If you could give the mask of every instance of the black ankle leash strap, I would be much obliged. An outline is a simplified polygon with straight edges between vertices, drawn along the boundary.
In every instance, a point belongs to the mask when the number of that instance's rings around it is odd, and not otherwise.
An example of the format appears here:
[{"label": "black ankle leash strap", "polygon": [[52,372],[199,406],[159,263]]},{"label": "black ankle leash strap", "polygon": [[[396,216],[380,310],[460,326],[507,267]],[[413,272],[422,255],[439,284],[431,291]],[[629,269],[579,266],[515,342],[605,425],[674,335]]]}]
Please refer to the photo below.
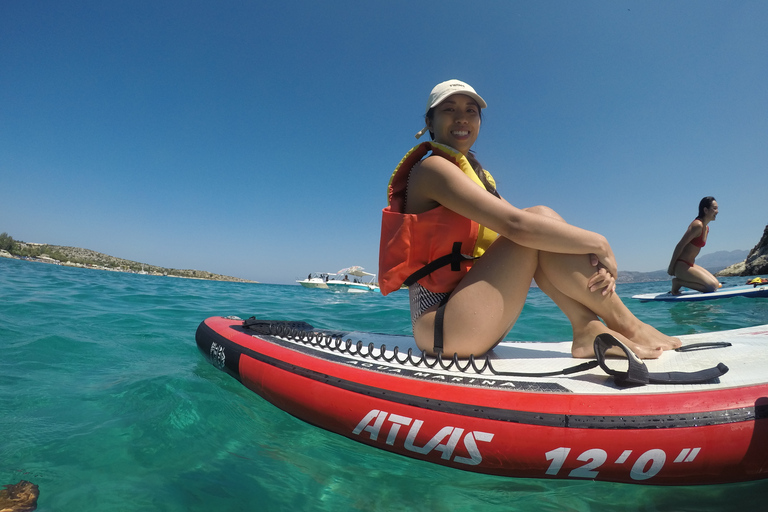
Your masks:
[{"label": "black ankle leash strap", "polygon": [[[649,372],[645,364],[624,344],[608,333],[604,333],[597,336],[594,342],[594,349],[598,363],[605,372],[613,376],[616,384],[621,387],[638,386],[648,384],[698,384],[713,381],[729,371],[728,367],[723,362],[714,367],[693,372],[661,372],[655,373]],[[626,371],[615,370],[607,366],[605,352],[615,346],[621,348],[627,357],[628,367]]]}]

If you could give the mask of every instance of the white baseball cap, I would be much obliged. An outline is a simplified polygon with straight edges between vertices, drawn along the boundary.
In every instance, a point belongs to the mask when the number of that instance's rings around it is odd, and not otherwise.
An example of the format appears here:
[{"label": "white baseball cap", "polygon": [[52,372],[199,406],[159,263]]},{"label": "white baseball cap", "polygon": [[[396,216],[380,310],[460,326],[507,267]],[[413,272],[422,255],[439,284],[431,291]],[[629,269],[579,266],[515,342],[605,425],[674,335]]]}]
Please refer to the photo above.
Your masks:
[{"label": "white baseball cap", "polygon": [[[463,94],[469,96],[475,100],[481,109],[487,107],[487,103],[483,99],[469,84],[456,79],[451,79],[436,85],[432,90],[428,98],[425,114],[432,108],[436,106],[450,96],[456,94]],[[416,134],[417,139],[421,137],[427,131],[426,127]]]}]

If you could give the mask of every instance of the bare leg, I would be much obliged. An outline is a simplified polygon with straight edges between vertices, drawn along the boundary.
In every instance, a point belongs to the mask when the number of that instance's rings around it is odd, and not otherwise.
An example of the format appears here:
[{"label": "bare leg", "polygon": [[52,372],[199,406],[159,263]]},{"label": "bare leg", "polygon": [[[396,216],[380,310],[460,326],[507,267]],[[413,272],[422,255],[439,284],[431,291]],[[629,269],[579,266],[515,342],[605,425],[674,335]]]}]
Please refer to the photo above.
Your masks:
[{"label": "bare leg", "polygon": [[[533,276],[538,264],[538,251],[520,246],[505,238],[499,238],[474,265],[451,295],[446,305],[444,321],[444,354],[456,353],[461,357],[484,354],[504,338],[516,321],[523,307]],[[414,336],[419,348],[431,353],[434,342],[434,330],[435,308],[430,309],[415,321]]]},{"label": "bare leg", "polygon": [[659,349],[667,350],[679,347],[681,343],[679,339],[664,335],[651,326],[640,321],[625,306],[617,294],[613,293],[604,296],[599,292],[590,292],[587,287],[587,283],[594,270],[587,256],[549,253],[541,252],[539,256],[541,269],[549,280],[560,292],[586,307],[604,321],[609,328],[620,333],[637,345],[655,351]]},{"label": "bare leg", "polygon": [[[523,307],[534,273],[541,287],[568,316],[574,330],[574,345],[571,351],[576,358],[594,356],[592,344],[597,334],[609,332],[626,344],[641,358],[657,358],[662,350],[680,347],[679,339],[665,336],[652,327],[641,322],[630,312],[615,293],[604,296],[599,292],[589,292],[587,282],[594,272],[589,256],[547,253],[521,246],[505,238],[499,238],[474,265],[450,296],[445,308],[443,349],[445,354],[457,353],[461,357],[484,354],[504,338],[516,321]],[[419,348],[428,352],[433,351],[435,312],[434,306],[415,321],[414,336]],[[535,207],[528,210],[562,220],[558,214],[547,207]],[[618,350],[616,355],[624,355]]]},{"label": "bare leg", "polygon": [[[642,343],[635,343],[622,334],[609,328],[602,323],[595,312],[584,304],[560,291],[549,279],[540,266],[535,275],[536,281],[542,291],[547,294],[566,315],[571,323],[573,332],[572,356],[581,358],[594,357],[593,343],[596,336],[602,333],[610,333],[630,348],[639,358],[658,358],[665,347],[654,344],[646,345]],[[565,222],[563,218],[555,211],[544,206],[536,206],[526,210]],[[607,352],[612,355],[624,356],[623,352],[617,346]],[[587,280],[596,271],[590,264],[585,275]],[[589,292],[584,284],[583,290],[590,294],[600,295],[600,292]],[[546,261],[549,257],[545,256],[542,260]],[[571,276],[575,270],[570,270]],[[567,275],[565,279],[571,279]],[[680,346],[678,341],[676,346]]]},{"label": "bare leg", "polygon": [[[583,305],[560,292],[549,280],[543,272],[539,270],[535,275],[535,279],[540,289],[549,296],[568,318],[572,326],[573,334],[572,356],[578,358],[591,358],[595,356],[593,343],[596,336],[603,333],[609,333],[626,345],[639,357],[646,359],[658,358],[663,352],[662,347],[652,348],[636,344],[618,332],[610,329],[602,323],[596,314]],[[617,347],[612,347],[607,353],[611,355],[625,357],[623,351]]]},{"label": "bare leg", "polygon": [[[660,356],[662,350],[680,346],[679,340],[665,336],[634,317],[615,294],[604,296],[599,292],[589,292],[587,285],[588,278],[594,270],[587,255],[567,255],[543,253],[520,246],[507,239],[499,238],[475,265],[452,294],[446,306],[444,321],[444,354],[456,353],[461,357],[484,354],[504,338],[516,321],[524,304],[532,277],[536,273],[539,284],[570,319],[574,332],[574,345],[571,351],[575,357],[590,357],[594,355],[592,345],[597,334],[609,332],[623,342],[641,358],[654,358]],[[421,316],[414,325],[414,336],[419,347],[428,352],[433,352],[435,307]],[[607,327],[600,322],[599,317],[606,321]],[[559,283],[554,286],[552,274]],[[541,261],[541,273],[536,272]],[[617,348],[615,355],[623,355]],[[571,281],[567,287],[562,284]]]},{"label": "bare leg", "polygon": [[712,292],[721,287],[717,278],[704,268],[695,264],[691,267],[682,262],[678,261],[675,267],[675,279],[673,279],[673,287],[671,293],[675,294],[679,293],[680,287],[685,287],[702,292]]}]

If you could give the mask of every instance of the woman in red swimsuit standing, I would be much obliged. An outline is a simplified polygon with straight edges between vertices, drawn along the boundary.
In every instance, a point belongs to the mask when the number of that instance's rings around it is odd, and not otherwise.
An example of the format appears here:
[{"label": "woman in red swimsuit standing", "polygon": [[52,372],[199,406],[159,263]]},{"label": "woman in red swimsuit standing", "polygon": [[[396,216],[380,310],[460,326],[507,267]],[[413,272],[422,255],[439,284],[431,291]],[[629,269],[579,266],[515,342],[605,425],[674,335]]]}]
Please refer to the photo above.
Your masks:
[{"label": "woman in red swimsuit standing", "polygon": [[706,196],[699,202],[699,214],[691,223],[680,241],[675,248],[668,269],[668,274],[673,276],[671,294],[679,296],[681,286],[704,292],[712,292],[721,287],[717,278],[704,268],[694,263],[701,249],[705,246],[709,230],[708,223],[715,220],[718,213],[718,205],[713,196]]}]

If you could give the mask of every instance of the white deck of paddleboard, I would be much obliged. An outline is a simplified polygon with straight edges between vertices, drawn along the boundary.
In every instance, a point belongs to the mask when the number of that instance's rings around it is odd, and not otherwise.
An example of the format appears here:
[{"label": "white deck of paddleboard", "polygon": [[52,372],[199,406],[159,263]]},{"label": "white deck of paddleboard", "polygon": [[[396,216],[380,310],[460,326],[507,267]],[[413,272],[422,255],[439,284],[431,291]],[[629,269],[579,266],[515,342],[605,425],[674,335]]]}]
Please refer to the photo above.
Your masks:
[{"label": "white deck of paddleboard", "polygon": [[[696,343],[713,342],[729,342],[732,346],[686,352],[667,351],[657,360],[643,360],[650,372],[692,372],[716,366],[719,362],[727,365],[730,371],[719,378],[719,382],[690,385],[663,385],[653,384],[631,388],[619,388],[614,384],[613,377],[606,374],[600,367],[567,376],[543,377],[499,376],[486,371],[478,377],[497,381],[543,383],[556,383],[574,393],[583,394],[655,394],[689,392],[734,388],[768,383],[768,324],[740,329],[680,336],[684,346]],[[570,355],[571,342],[501,342],[490,354],[493,367],[499,372],[523,372],[527,373],[555,371],[577,365],[585,360],[575,359]],[[391,358],[395,345],[399,348],[399,359],[404,359],[408,349],[413,349],[415,357],[420,354],[412,337],[358,332],[351,332],[344,335],[344,340],[363,341],[362,353],[367,353],[369,343],[374,343],[373,355],[379,354],[381,345],[386,345],[385,355]],[[358,365],[389,373],[404,368],[415,369],[412,365],[404,366],[394,362],[388,363],[379,359],[363,358],[316,347],[311,349],[319,358],[328,353],[359,361]],[[417,369],[422,373],[450,377],[460,375],[465,377],[474,375],[456,370],[431,369],[421,365]],[[622,369],[620,359],[611,361],[611,368]],[[461,360],[462,366],[466,364],[466,360]]]}]

